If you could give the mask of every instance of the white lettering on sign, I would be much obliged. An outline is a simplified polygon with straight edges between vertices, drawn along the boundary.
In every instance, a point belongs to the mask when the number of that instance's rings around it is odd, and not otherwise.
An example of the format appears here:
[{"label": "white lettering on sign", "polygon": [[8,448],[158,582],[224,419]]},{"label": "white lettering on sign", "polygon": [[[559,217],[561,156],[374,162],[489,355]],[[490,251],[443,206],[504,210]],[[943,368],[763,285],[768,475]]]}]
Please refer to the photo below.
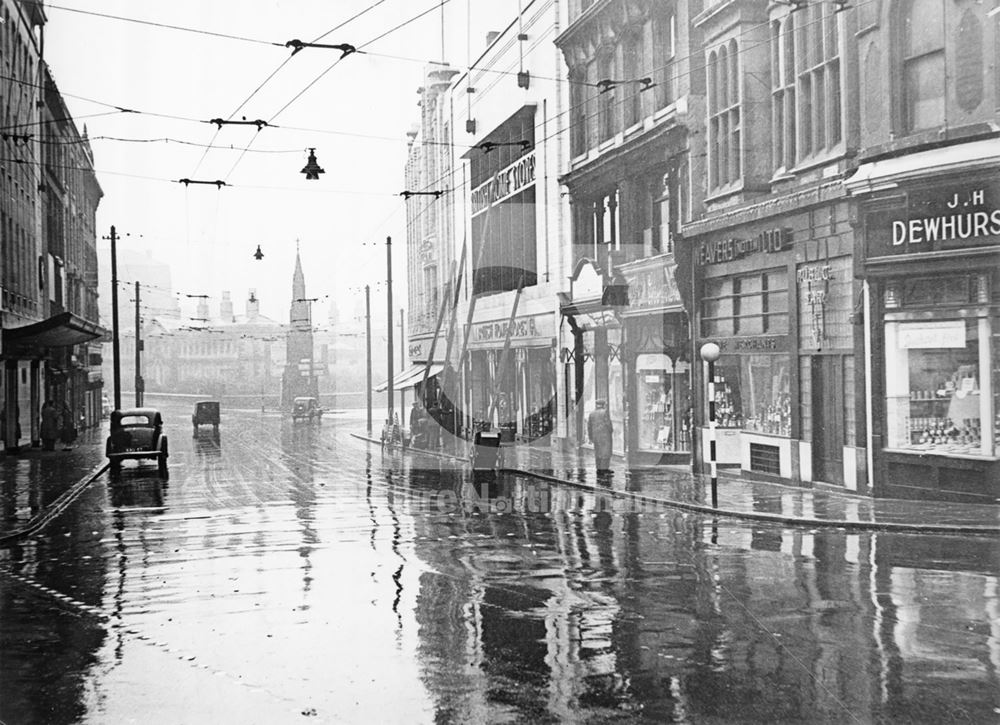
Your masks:
[{"label": "white lettering on sign", "polygon": [[500,201],[515,194],[535,181],[535,156],[533,150],[499,172],[490,179],[471,192],[471,214],[475,216]]},{"label": "white lettering on sign", "polygon": [[948,210],[954,210],[956,213],[904,220],[896,220],[892,222],[892,246],[912,245],[978,238],[1000,235],[1000,209],[969,211],[960,210],[971,207],[983,207],[986,203],[985,189],[977,189],[970,192],[965,200],[956,192],[945,204]]},{"label": "white lettering on sign", "polygon": [[964,320],[949,321],[928,322],[901,324],[899,328],[898,341],[898,348],[904,349],[966,348],[966,329]]}]

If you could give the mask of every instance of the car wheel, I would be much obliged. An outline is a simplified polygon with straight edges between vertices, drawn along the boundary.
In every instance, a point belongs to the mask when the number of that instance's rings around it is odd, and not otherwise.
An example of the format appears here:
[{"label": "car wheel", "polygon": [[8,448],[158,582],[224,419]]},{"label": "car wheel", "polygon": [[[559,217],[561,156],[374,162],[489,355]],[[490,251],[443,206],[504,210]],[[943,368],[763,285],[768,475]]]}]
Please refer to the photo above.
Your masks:
[{"label": "car wheel", "polygon": [[112,476],[116,477],[120,476],[121,470],[121,461],[116,459],[112,459],[109,465],[109,469]]},{"label": "car wheel", "polygon": [[168,478],[167,457],[166,452],[161,452],[158,456],[158,473],[160,478]]}]

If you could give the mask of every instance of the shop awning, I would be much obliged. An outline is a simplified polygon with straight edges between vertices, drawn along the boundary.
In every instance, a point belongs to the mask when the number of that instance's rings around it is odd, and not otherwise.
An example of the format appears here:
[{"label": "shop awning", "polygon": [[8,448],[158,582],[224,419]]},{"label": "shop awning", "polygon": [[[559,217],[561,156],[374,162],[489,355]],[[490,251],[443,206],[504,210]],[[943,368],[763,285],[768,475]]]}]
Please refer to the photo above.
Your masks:
[{"label": "shop awning", "polygon": [[[438,363],[433,363],[429,365],[425,364],[417,364],[413,365],[393,377],[393,390],[404,390],[421,383],[424,379],[425,369],[429,368],[427,375],[428,378],[438,375],[444,370],[444,364]],[[374,392],[385,392],[388,388],[388,380],[374,388]]]},{"label": "shop awning", "polygon": [[22,354],[42,354],[44,349],[73,346],[97,339],[107,334],[103,328],[70,312],[62,312],[41,321],[27,325],[3,330],[3,349],[7,355],[12,351]]},{"label": "shop awning", "polygon": [[1000,167],[1000,145],[995,138],[967,143],[963,143],[861,164],[857,171],[843,183],[850,193],[857,194],[867,193],[893,187],[900,182],[926,179],[930,175],[958,172],[966,174],[971,171]]}]

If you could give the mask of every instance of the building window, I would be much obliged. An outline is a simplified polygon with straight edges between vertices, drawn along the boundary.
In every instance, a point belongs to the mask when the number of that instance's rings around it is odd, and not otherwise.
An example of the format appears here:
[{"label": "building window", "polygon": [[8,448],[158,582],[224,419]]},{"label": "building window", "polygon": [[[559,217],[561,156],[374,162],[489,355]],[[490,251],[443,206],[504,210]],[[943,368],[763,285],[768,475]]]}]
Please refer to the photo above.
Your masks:
[{"label": "building window", "polygon": [[676,90],[674,86],[674,63],[676,48],[676,19],[672,7],[670,6],[653,19],[652,31],[653,35],[653,62],[654,68],[653,79],[655,84],[654,91],[655,105],[657,109],[663,108],[674,101]]},{"label": "building window", "polygon": [[[599,140],[603,142],[613,137],[615,132],[615,112],[616,108],[614,91],[609,88],[598,93],[598,112]],[[612,52],[607,52],[598,61],[598,81],[614,79],[614,60]]]},{"label": "building window", "polygon": [[942,0],[903,0],[900,10],[899,27],[901,58],[902,124],[905,134],[939,126],[945,122],[945,63],[944,40],[944,8]]},{"label": "building window", "polygon": [[710,53],[708,67],[709,122],[708,127],[709,161],[709,185],[714,188],[722,187],[739,179],[741,174],[741,130],[738,63],[738,48],[735,40]]},{"label": "building window", "polygon": [[796,95],[794,62],[795,52],[794,15],[790,14],[784,21],[776,21],[772,23],[771,49],[772,53],[771,73],[772,81],[772,131],[773,165],[776,170],[788,170],[794,166],[796,157]]},{"label": "building window", "polygon": [[735,277],[712,278],[705,281],[702,299],[702,335],[706,337],[763,334],[779,334],[788,332],[788,291],[787,272],[783,268]]},{"label": "building window", "polygon": [[839,16],[835,8],[827,4],[816,3],[808,5],[808,10],[801,14],[804,18],[795,28],[795,46],[792,51],[796,60],[798,88],[798,145],[799,159],[822,152],[840,142],[842,136],[839,43]]},{"label": "building window", "polygon": [[629,128],[642,120],[642,105],[641,84],[637,81],[642,75],[642,54],[643,50],[641,34],[635,33],[628,36],[622,45],[623,63],[623,79],[627,81],[623,89],[626,94],[623,110],[624,114],[624,128]]},{"label": "building window", "polygon": [[588,89],[585,74],[576,72],[569,76],[570,91],[571,155],[576,157],[586,153],[588,145],[587,140],[587,99]]}]

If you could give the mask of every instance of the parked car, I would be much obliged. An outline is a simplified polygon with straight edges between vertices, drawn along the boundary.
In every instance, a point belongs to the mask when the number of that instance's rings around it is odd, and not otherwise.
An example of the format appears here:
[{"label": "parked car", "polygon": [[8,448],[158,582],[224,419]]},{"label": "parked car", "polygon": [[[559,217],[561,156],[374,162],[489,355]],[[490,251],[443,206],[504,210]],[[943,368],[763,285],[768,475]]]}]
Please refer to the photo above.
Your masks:
[{"label": "parked car", "polygon": [[135,408],[112,411],[110,423],[110,433],[106,445],[106,454],[110,462],[111,474],[120,474],[122,461],[128,459],[156,459],[160,478],[167,478],[168,439],[162,430],[163,424],[160,412],[151,408]]},{"label": "parked car", "polygon": [[200,425],[212,425],[214,434],[218,434],[220,421],[220,403],[217,401],[200,401],[196,403],[192,416],[193,434],[197,435]]},{"label": "parked car", "polygon": [[292,409],[292,421],[301,420],[318,421],[322,418],[323,411],[315,397],[298,397],[294,399]]}]

